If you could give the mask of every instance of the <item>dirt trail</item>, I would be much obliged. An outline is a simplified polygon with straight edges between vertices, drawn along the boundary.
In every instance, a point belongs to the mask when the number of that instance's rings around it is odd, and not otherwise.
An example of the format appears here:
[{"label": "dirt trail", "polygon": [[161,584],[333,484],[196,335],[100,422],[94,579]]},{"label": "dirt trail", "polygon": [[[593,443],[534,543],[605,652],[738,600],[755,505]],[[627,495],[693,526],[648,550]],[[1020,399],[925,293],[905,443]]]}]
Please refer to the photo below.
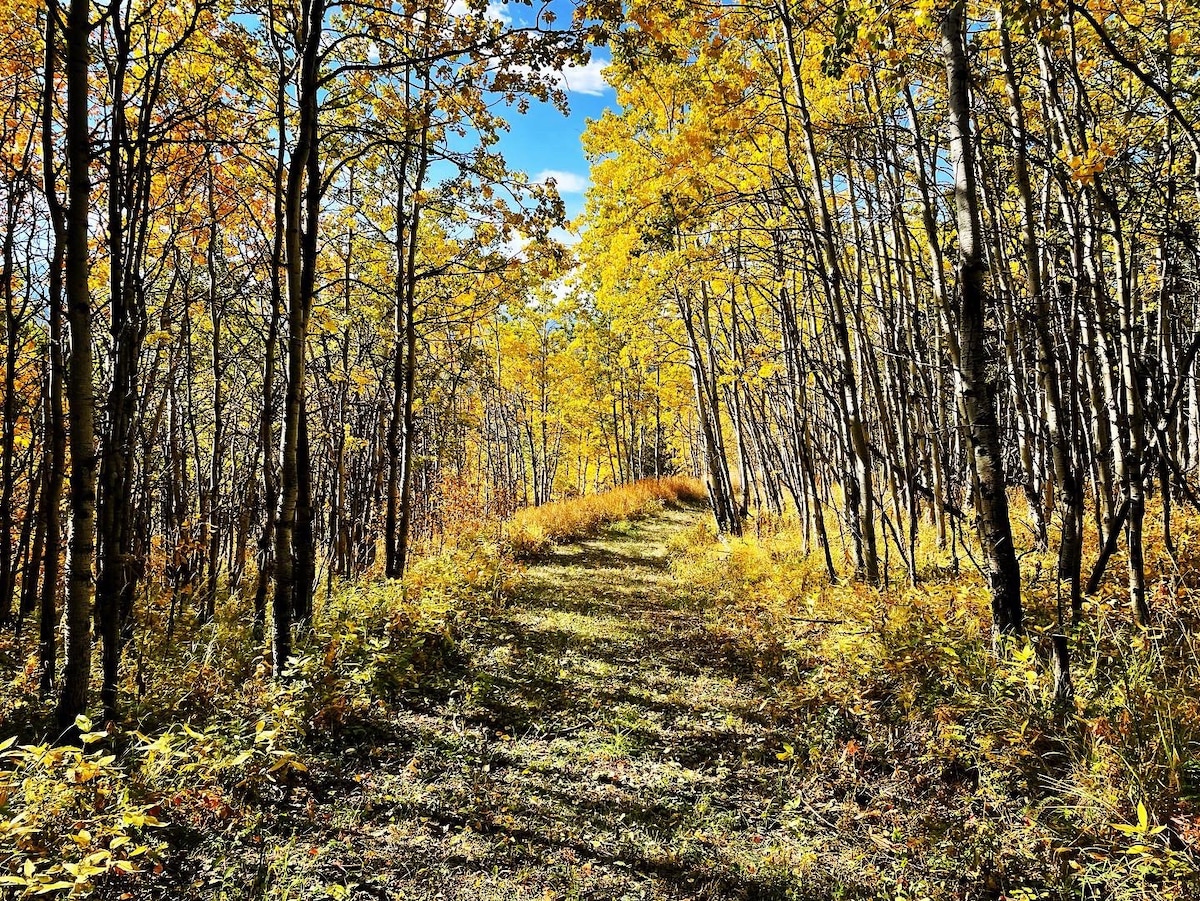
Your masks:
[{"label": "dirt trail", "polygon": [[[772,717],[769,686],[713,643],[701,607],[673,579],[666,554],[672,536],[698,521],[698,512],[676,510],[615,528],[601,538],[558,549],[548,561],[530,567],[503,613],[487,619],[467,644],[468,661],[442,693],[405,709],[390,741],[346,761],[344,788],[327,795],[318,811],[319,863],[333,893],[346,897],[469,899],[583,898],[598,899],[802,898],[816,887],[801,875],[817,858],[797,828],[795,769],[778,756],[789,736]],[[282,861],[269,894],[277,898],[289,867]]]}]

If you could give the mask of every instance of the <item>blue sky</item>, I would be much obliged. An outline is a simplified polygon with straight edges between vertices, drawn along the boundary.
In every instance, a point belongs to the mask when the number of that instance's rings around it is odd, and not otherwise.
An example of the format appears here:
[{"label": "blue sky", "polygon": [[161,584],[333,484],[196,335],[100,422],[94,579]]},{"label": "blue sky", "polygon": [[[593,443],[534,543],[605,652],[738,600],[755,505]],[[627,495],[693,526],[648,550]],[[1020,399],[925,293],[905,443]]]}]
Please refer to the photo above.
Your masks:
[{"label": "blue sky", "polygon": [[[536,180],[554,176],[569,218],[574,219],[582,212],[589,168],[583,152],[581,138],[589,118],[599,118],[606,108],[615,108],[615,92],[602,78],[601,71],[610,59],[607,47],[593,48],[591,61],[587,65],[568,68],[559,78],[560,84],[568,94],[570,115],[565,117],[551,104],[533,102],[525,116],[510,108],[507,116],[511,131],[501,136],[499,148],[511,169],[523,171]],[[574,0],[487,0],[485,16],[507,23],[530,23],[537,11],[547,6],[556,14],[556,27],[564,27],[572,21]],[[481,4],[480,0],[446,0],[450,13],[458,15],[475,15]],[[233,18],[252,31],[260,26],[257,15],[239,14]]]},{"label": "blue sky", "polygon": [[[570,102],[570,116],[563,116],[553,105],[534,102],[526,115],[520,115],[514,108],[508,117],[511,131],[501,137],[500,148],[510,168],[522,170],[535,179],[554,177],[570,218],[575,219],[582,211],[589,169],[580,141],[588,119],[599,117],[606,108],[615,108],[615,92],[602,80],[601,71],[609,61],[608,48],[594,48],[590,64],[571,68],[562,73],[561,82]],[[527,20],[533,10],[518,3],[508,4],[491,0],[488,14],[520,23]],[[572,11],[569,1],[553,0],[551,6],[558,15],[558,23],[570,22]]]},{"label": "blue sky", "polygon": [[[588,118],[598,118],[605,108],[615,106],[614,92],[606,85],[601,88],[594,83],[599,80],[590,73],[584,78],[571,78],[578,73],[567,72],[567,79],[586,83],[587,91],[568,87],[571,114],[565,118],[553,105],[535,103],[526,115],[513,114],[508,118],[512,130],[501,138],[500,147],[510,167],[527,172],[532,178],[539,179],[548,175],[555,177],[569,217],[575,218],[583,209],[583,192],[586,188],[589,168],[583,152],[581,138]],[[593,67],[597,62],[597,53],[593,58]],[[599,60],[601,65],[608,60]]]}]

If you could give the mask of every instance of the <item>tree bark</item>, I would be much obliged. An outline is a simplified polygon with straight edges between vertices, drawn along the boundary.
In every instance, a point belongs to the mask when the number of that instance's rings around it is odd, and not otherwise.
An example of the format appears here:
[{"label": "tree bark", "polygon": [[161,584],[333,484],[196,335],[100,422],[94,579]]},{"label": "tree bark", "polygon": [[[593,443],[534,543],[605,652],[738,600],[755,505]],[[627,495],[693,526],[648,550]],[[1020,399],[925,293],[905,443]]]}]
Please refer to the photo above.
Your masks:
[{"label": "tree bark", "polygon": [[317,155],[320,45],[325,8],[324,0],[306,0],[302,9],[300,78],[296,96],[300,111],[296,144],[290,157],[284,199],[284,257],[286,265],[288,341],[287,368],[282,426],[279,504],[275,538],[275,589],[272,606],[272,656],[273,676],[283,677],[292,648],[291,634],[296,591],[305,589],[301,583],[307,563],[298,560],[294,539],[300,486],[299,459],[306,373],[307,336],[314,292],[316,233],[305,233],[305,191],[320,194],[321,184],[311,179],[310,157]]},{"label": "tree bark", "polygon": [[1044,409],[1055,489],[1054,498],[1060,521],[1060,538],[1058,562],[1058,580],[1068,583],[1072,614],[1077,617],[1081,602],[1081,580],[1083,493],[1071,453],[1069,419],[1062,401],[1058,361],[1051,326],[1050,298],[1043,278],[1040,252],[1035,231],[1036,211],[1031,186],[1027,154],[1028,139],[1023,106],[1013,61],[1010,36],[1002,0],[996,11],[1013,149],[1013,165],[1021,218],[1021,242],[1025,260],[1025,272],[1029,291],[1034,303],[1038,382],[1045,402]]},{"label": "tree bark", "polygon": [[91,663],[91,622],[97,458],[94,437],[94,415],[91,300],[88,225],[90,208],[89,35],[90,0],[70,0],[64,28],[66,99],[66,121],[65,132],[68,180],[68,203],[65,221],[65,252],[64,281],[71,346],[66,390],[70,428],[70,483],[71,531],[64,639],[64,668],[56,710],[57,725],[62,733],[74,728],[75,718],[86,710]]},{"label": "tree bark", "polygon": [[843,276],[827,197],[797,54],[792,21],[785,2],[778,6],[795,101],[799,114],[817,217],[817,238],[822,260],[826,292],[830,307],[830,327],[834,334],[840,381],[840,397],[853,468],[844,484],[851,525],[861,551],[858,563],[859,576],[872,585],[880,581],[880,575],[874,519],[875,500],[870,445],[862,411],[849,334],[849,320],[845,306]]},{"label": "tree bark", "polygon": [[978,485],[976,496],[977,528],[991,596],[994,636],[1019,635],[1023,632],[1020,573],[1012,538],[996,410],[996,388],[988,373],[989,362],[985,340],[986,317],[981,225],[972,140],[970,102],[970,72],[965,45],[965,0],[954,0],[940,26],[948,89],[950,156],[953,164],[959,251],[957,292],[961,358],[960,371],[961,402]]},{"label": "tree bark", "polygon": [[52,228],[52,245],[48,276],[48,357],[44,431],[48,464],[41,508],[44,521],[44,560],[39,598],[39,689],[44,696],[52,689],[56,676],[59,583],[62,545],[61,500],[66,473],[66,424],[64,418],[63,375],[65,370],[62,329],[63,271],[67,237],[65,213],[58,191],[54,153],[53,117],[58,50],[57,25],[59,13],[57,0],[48,0],[46,20],[42,136],[43,187]]}]

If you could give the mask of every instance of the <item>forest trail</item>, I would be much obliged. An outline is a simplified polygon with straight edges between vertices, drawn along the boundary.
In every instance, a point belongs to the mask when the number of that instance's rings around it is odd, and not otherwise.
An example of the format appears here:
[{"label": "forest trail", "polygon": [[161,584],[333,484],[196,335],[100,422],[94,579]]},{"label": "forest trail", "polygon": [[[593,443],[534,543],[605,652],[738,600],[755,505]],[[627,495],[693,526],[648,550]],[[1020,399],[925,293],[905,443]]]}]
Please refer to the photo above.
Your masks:
[{"label": "forest trail", "polygon": [[[702,607],[673,580],[667,557],[670,538],[699,521],[697,511],[670,510],[636,522],[620,524],[599,538],[556,549],[550,559],[530,567],[507,606],[472,635],[467,661],[437,698],[406,705],[391,741],[354,758],[293,851],[316,856],[329,884],[351,889],[347,897],[502,899],[796,898],[799,863],[815,861],[788,811],[800,791],[775,719],[766,682],[756,680],[744,663],[713,644]],[[279,861],[276,879],[286,879],[287,863]]]}]

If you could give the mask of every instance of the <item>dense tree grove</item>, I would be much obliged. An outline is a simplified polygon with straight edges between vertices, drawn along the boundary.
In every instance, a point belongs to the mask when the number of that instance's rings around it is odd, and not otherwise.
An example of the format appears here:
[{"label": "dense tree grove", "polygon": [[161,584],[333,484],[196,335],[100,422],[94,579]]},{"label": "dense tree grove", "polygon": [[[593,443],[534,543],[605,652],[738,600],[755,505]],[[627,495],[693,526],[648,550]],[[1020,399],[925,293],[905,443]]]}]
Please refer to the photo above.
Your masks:
[{"label": "dense tree grove", "polygon": [[59,0],[0,0],[0,898],[581,898],[1139,901],[1200,898],[1200,189],[1200,5],[1187,0]]},{"label": "dense tree grove", "polygon": [[[121,662],[138,605],[152,597],[169,603],[168,629],[178,616],[211,619],[219,595],[253,598],[253,634],[268,640],[277,673],[287,664],[293,626],[310,615],[317,578],[354,578],[374,569],[399,577],[412,541],[442,529],[446,515],[501,516],[569,485],[579,492],[650,471],[668,455],[646,373],[631,371],[603,320],[554,308],[550,284],[567,269],[566,251],[546,238],[565,216],[555,187],[509,170],[494,145],[505,118],[533,102],[566,103],[557,72],[586,56],[591,33],[540,8],[525,27],[479,3],[378,5],[331,2],[50,3],[4,5],[3,244],[4,342],[0,495],[0,624],[11,630],[39,620],[42,690],[56,692],[64,728],[87,706],[94,636],[100,647],[103,705],[115,714]],[[559,389],[569,365],[588,377],[570,397]]]},{"label": "dense tree grove", "polygon": [[[692,373],[714,510],[723,530],[737,534],[748,510],[800,509],[836,575],[823,510],[835,505],[851,538],[853,573],[878,583],[893,552],[914,583],[919,579],[918,525],[929,518],[940,541],[957,547],[966,532],[978,531],[978,566],[988,575],[997,633],[1022,632],[1021,577],[1012,533],[1029,529],[1036,544],[1057,543],[1062,620],[1078,615],[1085,588],[1093,591],[1116,544],[1127,547],[1130,614],[1141,624],[1153,619],[1142,556],[1147,493],[1158,494],[1169,547],[1172,504],[1197,502],[1189,481],[1200,465],[1200,396],[1193,366],[1197,350],[1197,187],[1195,9],[1176,4],[1002,2],[985,9],[955,1],[945,5],[805,4],[630,4],[612,46],[620,109],[593,125],[585,139],[595,162],[582,258],[600,307],[678,320]],[[1091,528],[1105,550],[1089,581],[1081,571],[1081,546]],[[1026,497],[1020,517],[1010,509],[1007,487],[1019,485]]]},{"label": "dense tree grove", "polygon": [[[166,603],[165,630],[182,617],[211,621],[219,598],[246,598],[250,626],[280,677],[320,580],[404,576],[414,544],[466,520],[495,521],[520,508],[676,470],[705,475],[719,529],[738,536],[752,517],[795,510],[831,578],[921,580],[920,525],[929,521],[939,544],[986,573],[997,640],[1025,629],[1017,543],[1056,544],[1062,630],[1123,546],[1131,617],[1153,622],[1143,551],[1148,494],[1157,496],[1169,549],[1172,505],[1199,503],[1189,481],[1200,468],[1200,341],[1196,9],[1177,2],[832,3],[588,3],[559,20],[550,5],[525,10],[520,23],[481,2],[369,4],[321,0],[9,2],[3,4],[3,226],[0,237],[4,348],[0,397],[0,625],[16,632],[38,621],[40,679],[66,729],[87,706],[95,640],[105,714],[117,715],[122,661],[140,603]],[[607,40],[619,106],[588,127],[594,177],[578,250],[551,240],[565,213],[554,185],[510,170],[494,146],[506,120],[536,102],[566,103],[557,74]],[[1091,530],[1103,552],[1084,573],[1082,547]]]}]

